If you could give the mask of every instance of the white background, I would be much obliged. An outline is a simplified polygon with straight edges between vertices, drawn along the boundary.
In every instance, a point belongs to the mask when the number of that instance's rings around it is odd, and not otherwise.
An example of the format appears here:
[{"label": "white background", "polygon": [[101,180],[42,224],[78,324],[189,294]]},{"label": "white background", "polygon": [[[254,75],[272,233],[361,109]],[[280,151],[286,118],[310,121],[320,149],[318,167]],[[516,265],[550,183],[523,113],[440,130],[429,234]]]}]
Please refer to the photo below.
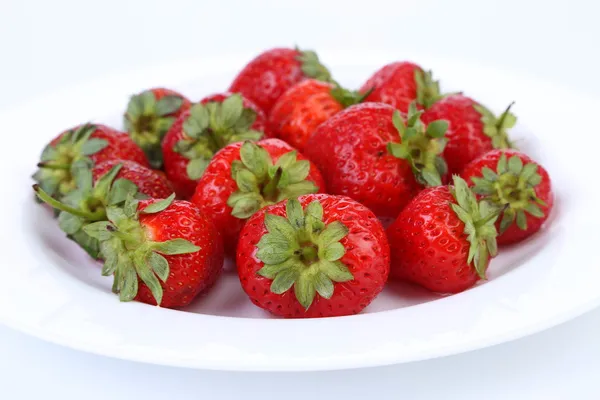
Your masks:
[{"label": "white background", "polygon": [[[0,109],[26,102],[29,98],[100,77],[173,60],[240,51],[258,51],[272,46],[297,44],[305,48],[403,48],[397,59],[408,59],[413,52],[433,54],[501,67],[560,83],[600,97],[600,24],[600,8],[595,0],[547,1],[420,0],[374,1],[159,1],[141,0],[65,1],[0,1]],[[294,374],[249,374],[186,370],[139,364],[80,353],[34,339],[0,326],[0,398],[14,400],[59,396],[63,399],[115,399],[212,398],[216,399],[327,398],[435,399],[439,398],[488,399],[600,399],[600,311],[596,311],[561,326],[521,340],[462,355],[411,364],[364,370]],[[590,118],[590,132],[575,132],[570,135],[597,134],[593,116],[576,115],[572,118]],[[19,132],[2,132],[8,136]]]}]

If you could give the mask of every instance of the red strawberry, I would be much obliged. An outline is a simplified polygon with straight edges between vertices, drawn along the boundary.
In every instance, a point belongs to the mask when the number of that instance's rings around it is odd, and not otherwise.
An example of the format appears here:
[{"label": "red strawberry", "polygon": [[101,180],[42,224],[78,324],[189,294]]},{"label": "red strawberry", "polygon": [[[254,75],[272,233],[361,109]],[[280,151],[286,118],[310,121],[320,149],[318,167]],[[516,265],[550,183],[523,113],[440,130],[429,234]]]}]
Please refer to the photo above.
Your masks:
[{"label": "red strawberry", "polygon": [[107,220],[106,208],[124,202],[128,196],[146,196],[154,198],[165,198],[173,193],[170,183],[155,171],[141,166],[135,162],[120,160],[110,160],[97,164],[92,171],[86,161],[78,160],[73,164],[72,169],[77,187],[59,201],[53,198],[38,185],[33,186],[39,198],[59,211],[58,220],[60,228],[66,233],[68,237],[76,242],[94,258],[98,258],[99,243],[83,232],[82,227],[92,222]]},{"label": "red strawberry", "polygon": [[414,198],[402,211],[394,223],[387,229],[392,261],[390,273],[392,277],[414,282],[430,290],[442,293],[458,293],[472,286],[480,279],[484,278],[491,257],[495,256],[497,251],[495,222],[499,211],[485,202],[478,203],[475,196],[462,178],[454,176],[454,187],[442,186],[425,189]]},{"label": "red strawberry", "polygon": [[428,108],[435,102],[441,98],[438,81],[434,81],[432,77],[431,71],[425,71],[419,66],[410,62],[395,62],[384,66],[373,74],[361,88],[360,92],[365,93],[372,90],[365,100],[371,102],[380,102],[388,104],[402,112],[407,113],[410,103],[416,100],[418,108]]},{"label": "red strawberry", "polygon": [[350,107],[337,114],[319,126],[308,142],[305,150],[306,156],[314,162],[323,174],[329,193],[348,196],[370,208],[377,216],[395,218],[403,207],[426,185],[440,185],[445,178],[445,163],[439,155],[443,150],[445,142],[443,138],[446,125],[443,121],[431,123],[426,129],[419,119],[420,113],[413,105],[405,123],[398,111],[387,105],[379,103],[365,103]]},{"label": "red strawberry", "polygon": [[135,300],[168,308],[179,308],[187,305],[199,294],[214,284],[222,269],[224,258],[221,238],[209,219],[192,204],[186,201],[173,201],[174,194],[167,199],[157,200],[127,201],[122,208],[112,206],[107,209],[108,221],[102,221],[87,225],[83,228],[86,233],[101,242],[101,254],[105,262],[102,272],[105,276],[114,275],[113,292],[119,293],[121,301]]},{"label": "red strawberry", "polygon": [[298,200],[292,199],[267,207],[250,218],[241,233],[237,253],[238,273],[244,290],[255,304],[276,315],[293,318],[304,317],[326,317],[356,314],[366,307],[382,290],[389,274],[389,248],[383,227],[374,214],[364,206],[346,197],[317,194],[301,196]]},{"label": "red strawberry", "polygon": [[325,185],[318,169],[303,156],[286,143],[278,139],[266,139],[256,143],[248,142],[231,144],[218,152],[208,166],[198,184],[194,195],[191,200],[205,214],[211,216],[216,227],[223,235],[226,249],[231,253],[235,250],[239,234],[247,218],[265,206],[287,199],[310,193],[325,192]]},{"label": "red strawberry", "polygon": [[153,88],[142,92],[131,97],[124,115],[124,124],[125,128],[135,143],[139,145],[144,151],[149,161],[153,168],[160,168],[162,164],[161,142],[164,136],[174,122],[182,113],[190,108],[191,104],[189,100],[179,93],[169,89],[161,88]]},{"label": "red strawberry", "polygon": [[455,174],[460,173],[467,163],[489,151],[495,148],[507,148],[512,147],[507,131],[516,124],[516,118],[510,111],[512,104],[497,118],[487,108],[465,96],[458,94],[446,97],[432,105],[422,116],[423,122],[428,123],[435,120],[447,120],[449,125],[446,135],[448,142],[443,155],[447,162],[450,173]]},{"label": "red strawberry", "polygon": [[504,209],[502,217],[496,225],[499,231],[498,244],[503,245],[518,242],[530,236],[539,230],[547,219],[553,206],[554,197],[550,177],[545,169],[526,155],[518,151],[508,149],[504,150],[493,150],[467,164],[461,175],[473,187],[473,191],[482,198],[495,205]]},{"label": "red strawberry", "polygon": [[189,199],[193,194],[197,181],[202,175],[210,160],[217,151],[232,143],[247,140],[259,140],[264,134],[256,129],[261,127],[260,123],[256,125],[256,112],[251,108],[245,107],[243,97],[238,94],[232,94],[222,102],[210,101],[205,104],[196,104],[175,122],[165,137],[162,145],[165,171],[168,178],[172,183],[179,197]]},{"label": "red strawberry", "polygon": [[[264,111],[252,101],[246,98],[242,95],[239,95],[242,97],[243,103],[244,108],[253,110],[255,114],[255,119],[252,125],[252,129],[258,131],[263,132],[265,137],[271,137],[270,131],[268,125],[267,117]],[[206,104],[210,102],[222,103],[226,99],[232,95],[232,93],[225,92],[210,95],[206,97],[199,102],[202,104]]]},{"label": "red strawberry", "polygon": [[344,108],[362,102],[363,96],[356,92],[352,92],[342,88],[336,84],[324,82],[312,79],[306,79],[288,89],[276,102],[269,115],[269,122],[271,129],[276,136],[284,140],[300,150],[304,150],[306,143],[317,127],[319,125]]},{"label": "red strawberry", "polygon": [[62,133],[50,142],[43,151],[38,165],[39,169],[32,177],[46,193],[52,196],[60,198],[76,188],[72,166],[76,161],[85,160],[93,164],[112,159],[130,160],[144,166],[149,166],[141,149],[124,134],[106,126],[98,124],[84,124]]},{"label": "red strawberry", "polygon": [[243,94],[255,103],[268,114],[278,98],[288,89],[305,78],[314,78],[325,81],[330,81],[330,73],[320,62],[316,54],[311,51],[301,51],[296,49],[276,48],[264,52],[248,63],[231,84],[229,91]]}]

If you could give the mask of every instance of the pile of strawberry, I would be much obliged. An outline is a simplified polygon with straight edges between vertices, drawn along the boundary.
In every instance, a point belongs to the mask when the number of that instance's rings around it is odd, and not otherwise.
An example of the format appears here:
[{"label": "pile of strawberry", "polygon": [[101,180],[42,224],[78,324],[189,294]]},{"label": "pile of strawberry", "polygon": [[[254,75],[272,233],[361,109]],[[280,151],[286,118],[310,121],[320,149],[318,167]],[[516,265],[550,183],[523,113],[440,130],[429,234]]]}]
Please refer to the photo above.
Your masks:
[{"label": "pile of strawberry", "polygon": [[498,117],[478,102],[461,94],[442,95],[431,73],[410,62],[395,62],[382,67],[357,91],[346,90],[335,81],[314,52],[291,49],[274,49],[264,52],[245,66],[225,93],[211,95],[194,104],[181,94],[167,89],[151,89],[132,96],[124,115],[125,133],[103,125],[87,123],[64,132],[48,144],[41,155],[34,187],[38,198],[55,209],[60,228],[94,258],[103,262],[102,275],[114,277],[113,291],[124,301],[135,300],[171,308],[183,307],[214,284],[223,269],[224,255],[235,257],[242,288],[256,305],[282,317],[321,317],[357,314],[379,294],[389,278],[410,281],[438,293],[458,293],[485,278],[487,269],[499,246],[516,243],[539,231],[554,205],[549,173],[528,156],[514,149],[507,131],[517,122],[509,107]]}]

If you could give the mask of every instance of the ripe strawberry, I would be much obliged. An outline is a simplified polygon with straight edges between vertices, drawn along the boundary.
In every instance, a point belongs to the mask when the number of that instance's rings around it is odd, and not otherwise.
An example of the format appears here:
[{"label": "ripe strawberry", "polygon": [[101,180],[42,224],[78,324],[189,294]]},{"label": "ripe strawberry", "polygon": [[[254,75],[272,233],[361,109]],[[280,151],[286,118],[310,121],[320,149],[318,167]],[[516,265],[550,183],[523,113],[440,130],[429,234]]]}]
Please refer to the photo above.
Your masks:
[{"label": "ripe strawberry", "polygon": [[363,99],[364,95],[341,88],[338,84],[319,81],[314,79],[306,79],[289,88],[275,103],[269,115],[269,124],[274,135],[284,140],[301,151],[303,150],[309,138],[320,124],[343,109],[351,105],[360,103]]},{"label": "ripe strawberry", "polygon": [[284,48],[276,48],[264,52],[248,63],[231,84],[229,91],[243,94],[255,103],[268,114],[278,98],[288,89],[305,78],[313,78],[325,81],[330,81],[330,73],[320,62],[315,52]]},{"label": "ripe strawberry", "polygon": [[346,197],[317,194],[302,196],[298,199],[290,199],[265,208],[250,218],[241,233],[237,253],[238,273],[244,290],[255,304],[276,315],[293,318],[304,317],[326,317],[356,314],[366,307],[382,290],[389,273],[389,248],[383,227],[374,214],[364,206]]},{"label": "ripe strawberry", "polygon": [[105,261],[102,272],[104,276],[114,275],[113,291],[119,294],[121,301],[135,300],[168,308],[178,308],[188,305],[197,295],[213,285],[222,270],[223,260],[222,239],[210,221],[192,204],[186,201],[173,201],[175,194],[164,200],[145,200],[139,201],[129,198],[123,207],[112,206],[107,208],[108,221],[101,221],[86,225],[83,229],[89,235],[100,241],[101,255]]},{"label": "ripe strawberry", "polygon": [[76,173],[72,167],[77,161],[82,160],[93,164],[108,160],[117,159],[134,161],[143,166],[148,166],[144,153],[124,134],[106,126],[97,124],[84,124],[62,133],[50,142],[43,151],[38,166],[38,170],[32,177],[45,192],[54,197],[60,198],[76,188],[74,177]]},{"label": "ripe strawberry", "polygon": [[384,66],[373,74],[365,83],[359,91],[365,93],[372,89],[372,92],[364,100],[370,102],[380,102],[388,104],[404,113],[408,113],[409,104],[416,100],[418,108],[428,108],[435,102],[441,98],[438,80],[434,81],[432,77],[431,71],[425,71],[419,66],[410,62],[395,62]]},{"label": "ripe strawberry", "polygon": [[65,196],[59,201],[53,198],[38,185],[33,185],[38,198],[60,211],[58,218],[59,226],[67,235],[71,239],[77,243],[93,258],[98,258],[99,244],[96,240],[87,235],[82,229],[86,224],[97,221],[107,221],[106,207],[123,203],[128,195],[145,196],[162,199],[168,197],[173,191],[169,182],[155,171],[131,161],[119,160],[110,160],[97,164],[92,170],[86,161],[78,160],[73,165],[74,179],[78,187]]},{"label": "ripe strawberry", "polygon": [[511,148],[512,144],[507,133],[516,123],[516,118],[510,111],[512,104],[498,117],[494,116],[492,112],[472,99],[462,95],[458,94],[446,97],[432,105],[421,117],[426,124],[434,120],[447,120],[449,125],[446,135],[448,142],[443,155],[447,162],[450,173],[459,174],[468,162],[495,148]]},{"label": "ripe strawberry", "polygon": [[260,123],[256,125],[256,112],[251,108],[245,107],[243,97],[238,94],[232,94],[221,102],[211,101],[194,105],[175,122],[165,137],[162,145],[165,171],[168,178],[172,183],[178,196],[182,198],[188,199],[193,195],[196,184],[213,156],[220,149],[232,143],[247,140],[259,140],[264,134],[256,129],[261,127]]},{"label": "ripe strawberry", "polygon": [[497,252],[495,223],[499,210],[485,202],[478,203],[475,196],[462,178],[454,176],[454,186],[441,186],[424,189],[402,211],[396,220],[387,230],[392,260],[390,273],[392,277],[414,282],[430,290],[442,293],[456,293],[467,289],[475,284],[479,279],[483,279],[491,257],[495,256]]},{"label": "ripe strawberry", "polygon": [[483,199],[495,205],[504,209],[502,216],[497,224],[499,235],[497,240],[499,245],[504,245],[518,242],[530,236],[539,230],[547,219],[553,206],[554,197],[550,177],[545,169],[526,155],[515,150],[493,150],[474,160],[467,165],[461,175],[473,187],[473,191]]},{"label": "ripe strawberry", "polygon": [[124,125],[126,130],[135,143],[143,149],[152,167],[157,169],[162,166],[161,141],[174,122],[182,113],[190,108],[191,104],[189,100],[179,93],[165,88],[153,88],[142,92],[131,97],[124,115]]},{"label": "ripe strawberry", "polygon": [[318,169],[303,156],[286,143],[278,139],[265,139],[256,143],[248,142],[231,144],[218,152],[210,163],[199,181],[191,201],[205,214],[211,216],[216,227],[223,235],[225,246],[228,252],[235,251],[239,234],[247,218],[262,208],[289,198],[294,198],[304,194],[325,192],[325,185]]},{"label": "ripe strawberry", "polygon": [[398,111],[388,105],[380,103],[364,103],[347,108],[319,126],[307,143],[305,155],[314,162],[323,174],[329,193],[348,196],[370,208],[377,216],[395,218],[403,207],[426,185],[440,185],[445,178],[446,170],[444,160],[439,156],[442,152],[445,144],[444,134],[447,124],[442,121],[431,122],[426,129],[419,119],[421,112],[416,110],[415,104],[411,106],[405,122]]},{"label": "ripe strawberry", "polygon": [[[246,98],[242,95],[241,95],[243,102],[243,108],[254,110],[255,116],[254,122],[252,125],[252,129],[258,131],[263,132],[265,137],[271,137],[270,131],[268,125],[267,117],[265,113],[260,107],[250,100]],[[212,102],[221,103],[233,94],[225,91],[224,93],[218,93],[210,95],[206,97],[199,102],[202,104],[206,104]]]}]

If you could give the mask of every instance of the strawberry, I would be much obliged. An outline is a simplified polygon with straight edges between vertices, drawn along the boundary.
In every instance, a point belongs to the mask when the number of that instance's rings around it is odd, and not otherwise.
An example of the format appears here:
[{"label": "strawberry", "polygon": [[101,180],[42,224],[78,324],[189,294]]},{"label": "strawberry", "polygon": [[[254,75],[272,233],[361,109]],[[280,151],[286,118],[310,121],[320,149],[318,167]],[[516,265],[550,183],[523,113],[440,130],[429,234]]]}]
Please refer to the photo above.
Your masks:
[{"label": "strawberry", "polygon": [[371,93],[366,96],[365,101],[372,102],[380,102],[388,104],[404,113],[407,113],[410,103],[417,100],[417,107],[421,109],[430,107],[434,103],[441,98],[438,81],[433,80],[431,71],[425,71],[419,66],[410,62],[395,62],[384,66],[373,74],[365,83],[359,91],[366,94],[371,89]]},{"label": "strawberry", "polygon": [[205,104],[197,104],[183,114],[173,125],[165,137],[162,145],[165,171],[168,178],[172,183],[178,196],[185,199],[189,199],[193,195],[196,184],[213,156],[220,149],[232,143],[247,140],[258,140],[263,136],[263,132],[256,130],[256,117],[256,112],[251,108],[245,107],[243,97],[238,94],[232,94],[220,103],[216,101],[210,101]]},{"label": "strawberry", "polygon": [[[252,101],[246,98],[242,95],[241,95],[243,102],[243,106],[244,108],[253,110],[255,114],[255,119],[252,125],[252,129],[258,131],[263,132],[265,137],[271,137],[270,130],[269,130],[267,117],[264,111]],[[206,104],[212,102],[221,103],[233,94],[225,91],[224,93],[218,93],[210,95],[206,97],[199,102],[202,104]]]},{"label": "strawberry", "polygon": [[497,252],[496,236],[497,232],[494,224],[498,216],[498,209],[485,202],[478,203],[475,196],[462,178],[454,175],[454,186],[441,186],[428,188],[419,193],[402,211],[392,225],[388,227],[387,233],[391,251],[391,277],[411,281],[433,291],[443,293],[455,293],[463,291],[474,285],[480,279],[484,279],[490,260]]},{"label": "strawberry", "polygon": [[135,143],[143,149],[152,167],[157,169],[162,166],[161,140],[174,122],[182,113],[190,108],[191,104],[189,100],[179,93],[169,89],[161,88],[153,88],[142,92],[131,97],[124,115],[124,125],[126,130]]},{"label": "strawberry", "polygon": [[376,217],[368,208],[346,197],[323,194],[315,194],[287,200],[265,208],[251,217],[241,232],[237,253],[238,274],[243,288],[254,303],[276,315],[293,318],[302,317],[326,317],[356,314],[366,307],[382,290],[389,273],[389,248],[383,227]]},{"label": "strawberry", "polygon": [[504,209],[502,216],[497,224],[499,235],[497,239],[499,245],[512,244],[523,240],[538,231],[547,219],[553,206],[554,197],[550,177],[545,169],[526,155],[518,151],[509,149],[499,150],[491,151],[468,163],[461,175],[473,187],[473,191],[488,202]]},{"label": "strawberry", "polygon": [[33,185],[38,198],[60,211],[58,218],[59,226],[67,235],[71,239],[80,245],[91,257],[98,258],[99,242],[86,234],[82,229],[88,223],[99,221],[107,221],[106,207],[122,203],[128,195],[146,196],[154,198],[167,198],[173,191],[169,182],[155,171],[141,166],[133,161],[115,160],[109,160],[98,164],[91,170],[87,161],[79,160],[73,163],[74,179],[78,187],[69,193],[60,201],[53,198],[38,185]]},{"label": "strawberry", "polygon": [[345,109],[320,125],[307,143],[305,155],[314,162],[323,174],[329,193],[348,196],[370,208],[378,216],[384,218],[395,218],[403,207],[426,185],[440,185],[445,178],[446,170],[444,161],[440,156],[445,144],[444,133],[447,124],[442,121],[431,122],[426,129],[419,119],[421,113],[413,102],[405,122],[399,111],[388,105],[380,103],[363,103]]},{"label": "strawberry", "polygon": [[76,185],[74,178],[75,172],[72,167],[77,161],[82,160],[93,164],[108,160],[117,159],[134,161],[143,166],[148,166],[144,153],[124,134],[106,126],[97,124],[84,124],[62,133],[50,142],[43,151],[38,166],[38,170],[32,177],[45,192],[54,197],[60,198],[75,189]]},{"label": "strawberry", "polygon": [[247,64],[234,80],[229,89],[230,92],[240,93],[254,102],[268,114],[278,98],[288,89],[305,78],[313,78],[325,81],[330,81],[330,73],[320,62],[315,52],[284,48],[275,48],[262,53]]},{"label": "strawberry", "polygon": [[107,208],[108,221],[101,221],[86,225],[83,229],[89,235],[100,241],[101,255],[105,261],[102,271],[103,276],[114,275],[113,291],[119,295],[121,301],[135,300],[150,304],[168,308],[179,308],[187,305],[200,293],[212,286],[221,272],[224,258],[220,234],[214,228],[210,220],[192,204],[186,201],[173,201],[175,194],[164,200],[134,200],[130,196],[122,207],[111,206]]},{"label": "strawberry", "polygon": [[306,79],[289,88],[275,103],[269,115],[269,122],[271,129],[276,136],[284,140],[301,151],[303,151],[307,141],[319,125],[343,109],[351,105],[360,103],[365,96],[342,88],[338,84],[320,81],[313,79]]},{"label": "strawberry", "polygon": [[198,184],[191,200],[205,214],[211,216],[216,227],[223,235],[226,249],[231,253],[235,250],[239,234],[247,218],[262,208],[286,199],[306,194],[325,191],[325,185],[318,169],[303,156],[286,143],[278,139],[265,139],[256,143],[248,142],[231,144],[218,152],[208,166]]},{"label": "strawberry", "polygon": [[459,94],[446,97],[432,105],[422,116],[423,122],[428,123],[435,120],[447,120],[449,125],[446,135],[448,142],[443,155],[447,162],[450,173],[459,174],[468,162],[495,148],[507,148],[512,147],[507,131],[516,124],[516,118],[510,111],[512,104],[498,117],[494,116],[492,112],[470,98]]}]

